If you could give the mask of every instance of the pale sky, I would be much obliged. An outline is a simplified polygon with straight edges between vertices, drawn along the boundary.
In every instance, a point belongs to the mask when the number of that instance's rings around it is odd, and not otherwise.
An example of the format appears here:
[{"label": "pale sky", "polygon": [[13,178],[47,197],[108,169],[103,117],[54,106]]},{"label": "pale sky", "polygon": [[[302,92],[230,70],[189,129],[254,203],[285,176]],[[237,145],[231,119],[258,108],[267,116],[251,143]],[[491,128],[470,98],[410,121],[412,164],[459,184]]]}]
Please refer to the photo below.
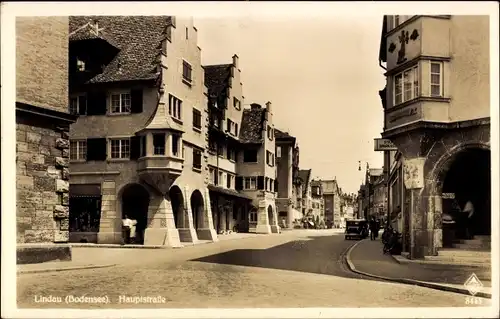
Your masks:
[{"label": "pale sky", "polygon": [[[327,179],[336,177],[344,192],[357,192],[361,183],[367,162],[374,168],[383,167],[383,153],[373,151],[373,138],[379,138],[383,128],[383,111],[378,93],[386,85],[382,70],[378,64],[378,56],[382,23],[382,15],[353,20],[352,16],[343,18],[338,17],[309,19],[305,18],[282,19],[229,17],[214,19],[208,18],[194,19],[198,32],[198,43],[202,50],[202,61],[204,65],[230,63],[233,54],[238,54],[246,105],[255,101],[263,105],[268,100],[272,102],[275,127],[288,132],[297,138],[300,148],[300,169],[312,169],[312,176]],[[362,172],[358,171],[358,161],[362,161]]]}]

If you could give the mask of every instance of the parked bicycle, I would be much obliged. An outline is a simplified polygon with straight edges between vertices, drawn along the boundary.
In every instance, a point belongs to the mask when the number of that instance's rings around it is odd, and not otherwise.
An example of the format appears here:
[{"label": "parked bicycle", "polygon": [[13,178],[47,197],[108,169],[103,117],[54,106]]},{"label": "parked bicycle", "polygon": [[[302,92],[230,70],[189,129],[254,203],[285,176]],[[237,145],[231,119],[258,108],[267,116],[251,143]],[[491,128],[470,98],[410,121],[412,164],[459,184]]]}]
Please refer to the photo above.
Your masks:
[{"label": "parked bicycle", "polygon": [[383,252],[385,254],[397,255],[401,254],[402,250],[402,241],[401,243],[402,234],[397,231],[394,230],[390,233],[389,233],[388,237],[385,244],[384,243]]}]

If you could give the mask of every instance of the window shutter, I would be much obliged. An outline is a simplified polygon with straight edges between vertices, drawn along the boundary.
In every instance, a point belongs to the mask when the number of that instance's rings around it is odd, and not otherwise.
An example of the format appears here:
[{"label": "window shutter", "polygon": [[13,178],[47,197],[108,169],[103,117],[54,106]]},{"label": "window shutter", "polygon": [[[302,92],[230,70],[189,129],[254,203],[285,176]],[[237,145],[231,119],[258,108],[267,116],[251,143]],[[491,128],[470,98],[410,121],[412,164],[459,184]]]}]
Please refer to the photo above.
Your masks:
[{"label": "window shutter", "polygon": [[238,136],[238,123],[235,123],[235,135]]},{"label": "window shutter", "polygon": [[143,109],[143,91],[142,89],[138,89],[136,90],[131,90],[131,113],[142,113]]},{"label": "window shutter", "polygon": [[258,176],[257,181],[257,189],[262,190],[266,189],[265,188],[264,180],[264,176]]},{"label": "window shutter", "polygon": [[229,132],[230,132],[230,127],[231,127],[230,123],[231,125],[231,120],[228,119],[227,122],[227,126],[226,131]]},{"label": "window shutter", "polygon": [[235,182],[235,189],[238,190],[242,190],[243,188],[243,177],[241,176],[237,176]]},{"label": "window shutter", "polygon": [[88,95],[87,114],[88,115],[106,115],[107,112],[106,93],[100,92],[93,92]]},{"label": "window shutter", "polygon": [[95,138],[91,139],[87,139],[87,161],[103,161],[107,159],[107,143],[106,138]]},{"label": "window shutter", "polygon": [[86,115],[87,111],[87,97],[83,95],[78,97],[79,111],[79,115]]},{"label": "window shutter", "polygon": [[277,193],[278,191],[278,180],[274,180],[274,192]]},{"label": "window shutter", "polygon": [[140,146],[141,148],[141,142],[140,144],[141,137],[139,136],[132,136],[130,139],[130,159],[132,160],[136,160],[140,157],[141,151]]}]

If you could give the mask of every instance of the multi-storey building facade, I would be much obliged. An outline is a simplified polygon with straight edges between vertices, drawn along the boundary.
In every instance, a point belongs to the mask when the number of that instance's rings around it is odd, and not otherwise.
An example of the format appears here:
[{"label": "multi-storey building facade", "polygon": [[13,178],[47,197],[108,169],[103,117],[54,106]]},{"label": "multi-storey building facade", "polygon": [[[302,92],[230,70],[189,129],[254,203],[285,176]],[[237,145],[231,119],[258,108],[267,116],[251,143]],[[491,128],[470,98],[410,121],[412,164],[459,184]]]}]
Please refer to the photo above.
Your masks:
[{"label": "multi-storey building facade", "polygon": [[297,205],[297,188],[299,180],[299,165],[298,148],[296,145],[296,138],[275,128],[276,148],[276,158],[277,174],[278,188],[276,201],[276,205],[278,212],[278,216],[280,220],[280,226],[283,227],[289,228],[293,227],[293,222],[301,218],[302,214]]},{"label": "multi-storey building facade", "polygon": [[445,15],[426,16],[422,15],[404,16],[384,16],[379,61],[386,64],[387,85],[380,93],[385,114],[383,137],[391,140],[397,147],[400,153],[397,168],[391,179],[391,185],[396,185],[394,174],[403,182],[402,200],[394,205],[401,206],[404,226],[408,238],[405,246],[413,259],[436,254],[442,246],[442,217],[448,198],[454,197],[461,209],[468,200],[474,204],[476,212],[474,218],[469,221],[476,235],[491,236],[490,195],[490,111],[489,16]]},{"label": "multi-storey building facade", "polygon": [[311,182],[311,186],[312,208],[312,212],[315,217],[319,217],[320,222],[325,220],[325,205],[323,196],[323,192],[322,185],[320,180],[312,180]]},{"label": "multi-storey building facade", "polygon": [[301,181],[300,191],[301,203],[302,214],[304,217],[310,215],[312,212],[312,206],[311,199],[312,201],[311,192],[311,184],[310,186],[311,178],[311,169],[303,169],[299,171],[299,177]]},{"label": "multi-storey building facade", "polygon": [[241,179],[241,187],[243,194],[252,198],[253,209],[249,213],[249,232],[266,233],[279,232],[278,221],[275,202],[277,187],[277,177],[275,153],[276,148],[275,141],[272,106],[271,102],[267,102],[265,108],[256,103],[252,103],[249,109],[244,109],[239,140],[241,144],[241,151],[238,158],[237,173]]},{"label": "multi-storey building facade", "polygon": [[340,227],[341,221],[340,208],[340,204],[341,196],[339,187],[336,179],[331,180],[322,180],[321,182],[323,191],[323,195],[325,208],[325,218],[329,224],[333,225],[333,227]]},{"label": "multi-storey building facade", "polygon": [[239,57],[234,54],[232,64],[212,65],[204,66],[205,72],[205,84],[208,89],[208,111],[209,121],[208,152],[209,182],[210,198],[215,230],[220,233],[230,230],[234,231],[245,232],[249,230],[249,213],[252,206],[252,197],[243,194],[243,177],[239,176],[237,168],[241,160],[242,145],[239,137],[242,126],[244,97],[242,88],[241,73],[238,63]]},{"label": "multi-storey building facade", "polygon": [[69,126],[76,118],[68,113],[68,17],[18,17],[16,21],[16,173],[17,180],[16,189],[17,244],[67,242],[69,236],[68,229],[69,203],[68,190]]},{"label": "multi-storey building facade", "polygon": [[213,225],[209,196],[207,156],[205,149],[207,141],[207,93],[201,61],[201,50],[197,45],[197,32],[192,20],[166,16],[101,16],[97,17],[70,17],[69,54],[70,76],[70,109],[79,117],[70,130],[71,145],[70,204],[70,240],[103,243],[122,243],[121,221],[124,216],[137,220],[137,241],[144,244],[178,246],[183,242],[195,243],[199,240],[218,240]]}]

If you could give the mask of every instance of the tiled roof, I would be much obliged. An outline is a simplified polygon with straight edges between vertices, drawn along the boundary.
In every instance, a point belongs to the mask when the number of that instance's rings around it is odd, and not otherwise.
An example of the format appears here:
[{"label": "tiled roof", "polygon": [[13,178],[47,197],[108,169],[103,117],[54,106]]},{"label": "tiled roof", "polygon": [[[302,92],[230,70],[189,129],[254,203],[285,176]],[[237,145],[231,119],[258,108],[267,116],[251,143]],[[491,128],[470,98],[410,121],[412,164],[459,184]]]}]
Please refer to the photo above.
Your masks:
[{"label": "tiled roof", "polygon": [[263,143],[262,135],[263,125],[266,109],[262,108],[257,108],[255,109],[244,109],[242,119],[240,133],[239,138],[242,143]]},{"label": "tiled roof", "polygon": [[281,130],[275,128],[274,130],[275,134],[275,138],[278,140],[289,139],[294,139],[295,141],[295,137],[290,135],[289,133],[281,131]]},{"label": "tiled roof", "polygon": [[88,23],[80,27],[75,30],[71,31],[69,38],[70,41],[74,41],[94,39],[101,39],[106,41],[110,44],[119,49],[119,44],[104,30],[100,30],[97,35],[92,28],[91,23]]},{"label": "tiled roof", "polygon": [[208,89],[209,96],[218,96],[229,84],[228,80],[231,74],[231,70],[232,64],[223,64],[221,65],[212,65],[204,66],[205,74],[205,85]]},{"label": "tiled roof", "polygon": [[[160,45],[161,41],[166,37],[166,30],[167,26],[171,25],[171,17],[167,16],[71,16],[69,20],[70,28],[70,33],[79,29],[92,20],[97,20],[99,24],[99,28],[104,28],[99,32],[104,34],[103,38],[120,50],[113,60],[105,67],[102,73],[97,75],[88,81],[90,83],[98,83],[137,80],[147,80],[156,79],[159,75],[156,68],[157,64],[156,59],[161,50]],[[81,40],[86,38],[80,32],[76,32],[70,40]]]}]

